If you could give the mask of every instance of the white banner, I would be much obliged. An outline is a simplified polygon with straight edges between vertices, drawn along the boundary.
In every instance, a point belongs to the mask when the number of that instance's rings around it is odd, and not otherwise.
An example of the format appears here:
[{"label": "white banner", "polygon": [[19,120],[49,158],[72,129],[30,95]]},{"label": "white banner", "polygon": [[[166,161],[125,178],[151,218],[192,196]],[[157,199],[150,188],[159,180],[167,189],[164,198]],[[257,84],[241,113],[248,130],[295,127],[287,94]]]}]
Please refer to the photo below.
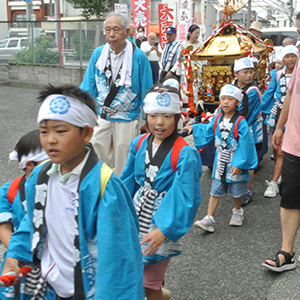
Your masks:
[{"label": "white banner", "polygon": [[187,36],[189,27],[192,25],[192,0],[179,0],[178,5],[177,27],[177,40],[180,42],[185,41]]}]

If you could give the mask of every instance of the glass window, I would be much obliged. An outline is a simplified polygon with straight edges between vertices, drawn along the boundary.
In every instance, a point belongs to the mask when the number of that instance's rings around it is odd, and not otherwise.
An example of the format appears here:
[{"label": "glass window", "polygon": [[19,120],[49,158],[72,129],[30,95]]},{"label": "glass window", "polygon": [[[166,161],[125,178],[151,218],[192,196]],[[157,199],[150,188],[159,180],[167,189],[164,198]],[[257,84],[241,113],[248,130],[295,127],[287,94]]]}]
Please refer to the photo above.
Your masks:
[{"label": "glass window", "polygon": [[7,47],[9,48],[13,48],[17,47],[18,43],[18,40],[16,39],[12,40],[10,40]]},{"label": "glass window", "polygon": [[26,39],[21,39],[20,47],[21,46],[22,47],[26,47],[28,44],[28,40]]},{"label": "glass window", "polygon": [[7,40],[4,40],[0,42],[0,48],[5,48],[7,43]]}]

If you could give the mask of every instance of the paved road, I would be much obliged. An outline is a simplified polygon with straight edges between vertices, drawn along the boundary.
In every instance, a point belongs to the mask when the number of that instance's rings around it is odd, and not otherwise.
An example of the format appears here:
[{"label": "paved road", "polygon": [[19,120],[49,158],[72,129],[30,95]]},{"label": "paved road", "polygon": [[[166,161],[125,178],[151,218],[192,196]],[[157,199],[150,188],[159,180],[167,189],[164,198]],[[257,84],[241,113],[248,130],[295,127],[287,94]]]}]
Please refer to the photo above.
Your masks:
[{"label": "paved road", "polygon": [[[233,205],[233,200],[227,196],[221,199],[220,204],[215,216],[216,226],[214,234],[207,234],[194,227],[182,240],[184,252],[181,256],[172,259],[166,277],[166,287],[172,291],[172,300],[230,300],[267,299],[271,300],[292,299],[300,299],[300,289],[298,285],[300,268],[285,274],[274,274],[263,269],[261,265],[267,256],[273,255],[280,248],[281,238],[279,211],[279,197],[268,199],[262,196],[265,189],[265,179],[271,180],[273,166],[269,153],[261,163],[254,182],[254,201],[245,208],[245,218],[244,225],[240,228],[229,227],[229,222]],[[0,86],[0,113],[1,117],[0,136],[0,184],[21,174],[14,162],[8,163],[8,155],[22,135],[36,128],[36,118],[38,107],[36,99],[39,90],[5,86]],[[199,219],[205,216],[208,202],[211,180],[209,171],[205,171],[201,179],[201,190],[203,199],[197,214],[196,218]],[[296,250],[300,254],[299,248],[300,242],[297,238],[296,243]]]}]

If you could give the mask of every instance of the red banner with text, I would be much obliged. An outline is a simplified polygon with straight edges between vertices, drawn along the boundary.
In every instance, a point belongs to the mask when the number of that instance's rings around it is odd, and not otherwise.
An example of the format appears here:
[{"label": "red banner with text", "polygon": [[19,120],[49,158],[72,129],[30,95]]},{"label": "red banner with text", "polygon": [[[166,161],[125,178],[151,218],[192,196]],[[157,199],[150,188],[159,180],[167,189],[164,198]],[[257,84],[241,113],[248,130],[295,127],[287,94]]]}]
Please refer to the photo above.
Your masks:
[{"label": "red banner with text", "polygon": [[170,8],[167,4],[160,4],[158,5],[159,17],[159,29],[160,43],[161,49],[163,49],[166,42],[167,42],[166,35],[166,31],[168,26],[174,26],[174,9]]},{"label": "red banner with text", "polygon": [[149,0],[139,0],[135,1],[133,0],[132,3],[132,14],[133,22],[136,28],[136,30],[139,26],[143,26],[145,29],[145,35],[147,38],[149,31]]}]

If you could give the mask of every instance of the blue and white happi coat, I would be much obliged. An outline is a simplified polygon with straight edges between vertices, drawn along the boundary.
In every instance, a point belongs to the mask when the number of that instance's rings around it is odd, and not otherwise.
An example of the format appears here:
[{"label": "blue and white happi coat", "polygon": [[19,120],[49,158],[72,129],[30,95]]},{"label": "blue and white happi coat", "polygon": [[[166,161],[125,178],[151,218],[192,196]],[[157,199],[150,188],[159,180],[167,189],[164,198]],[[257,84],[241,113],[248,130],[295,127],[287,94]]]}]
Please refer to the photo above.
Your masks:
[{"label": "blue and white happi coat", "polygon": [[[74,214],[78,222],[73,229],[78,231],[79,245],[74,245],[74,259],[75,291],[74,300],[92,299],[103,300],[111,299],[118,300],[129,300],[133,299],[144,300],[142,256],[138,238],[138,222],[131,198],[125,186],[116,175],[112,174],[106,185],[104,194],[99,200],[101,169],[103,163],[99,161],[92,147],[91,152],[81,174],[76,203],[77,209]],[[12,236],[6,256],[28,263],[39,265],[43,250],[46,246],[47,230],[44,215],[47,198],[47,171],[52,167],[48,163],[43,167],[36,167],[26,182],[27,215],[23,218],[19,228]]]},{"label": "blue and white happi coat", "polygon": [[[216,149],[213,167],[212,178],[221,181],[221,176],[217,170],[220,169],[221,161],[220,159],[224,145],[230,155],[225,167],[225,175],[226,183],[244,182],[250,179],[248,171],[250,169],[254,169],[257,165],[257,156],[253,138],[246,121],[244,118],[238,123],[238,139],[235,138],[234,133],[235,124],[228,123],[229,128],[228,129],[229,133],[227,137],[227,145],[224,144],[220,127],[226,125],[220,124],[223,123],[221,116],[217,119],[216,134],[214,131],[214,127],[216,116],[207,124],[198,124],[192,125],[195,147],[200,150],[214,140]],[[231,167],[235,167],[241,170],[240,174],[234,175],[232,174]]]},{"label": "blue and white happi coat", "polygon": [[[121,87],[116,96],[110,105],[110,108],[115,109],[116,113],[105,119],[110,121],[121,122],[130,122],[138,119],[143,100],[153,84],[152,79],[152,73],[149,61],[144,52],[138,48],[136,48],[133,55],[132,64],[132,77],[131,79],[132,83],[131,87],[120,86]],[[81,89],[90,93],[92,97],[96,98],[98,115],[101,116],[103,104],[109,92],[109,88],[107,84],[106,74],[101,72],[96,68],[96,64],[100,56],[104,46],[100,46],[94,50],[83,80],[80,86]]]},{"label": "blue and white happi coat", "polygon": [[[171,257],[178,255],[182,253],[180,238],[189,231],[201,200],[200,185],[199,181],[202,173],[202,167],[200,155],[193,147],[185,146],[181,149],[178,159],[176,174],[172,168],[171,158],[172,148],[165,156],[161,156],[162,162],[160,168],[149,164],[149,154],[147,148],[149,137],[151,140],[151,134],[142,141],[142,144],[137,152],[137,146],[140,136],[134,139],[130,145],[130,150],[125,167],[120,177],[128,188],[133,199],[137,212],[140,203],[149,195],[153,203],[150,214],[150,226],[147,231],[150,232],[157,228],[167,237],[155,254],[143,257],[144,264],[155,264],[162,260],[167,260]],[[139,237],[141,241],[147,233],[142,228],[141,219]],[[154,155],[160,155],[160,147]],[[141,247],[143,249],[148,245],[146,244]],[[151,184],[146,180],[150,178]]]}]

